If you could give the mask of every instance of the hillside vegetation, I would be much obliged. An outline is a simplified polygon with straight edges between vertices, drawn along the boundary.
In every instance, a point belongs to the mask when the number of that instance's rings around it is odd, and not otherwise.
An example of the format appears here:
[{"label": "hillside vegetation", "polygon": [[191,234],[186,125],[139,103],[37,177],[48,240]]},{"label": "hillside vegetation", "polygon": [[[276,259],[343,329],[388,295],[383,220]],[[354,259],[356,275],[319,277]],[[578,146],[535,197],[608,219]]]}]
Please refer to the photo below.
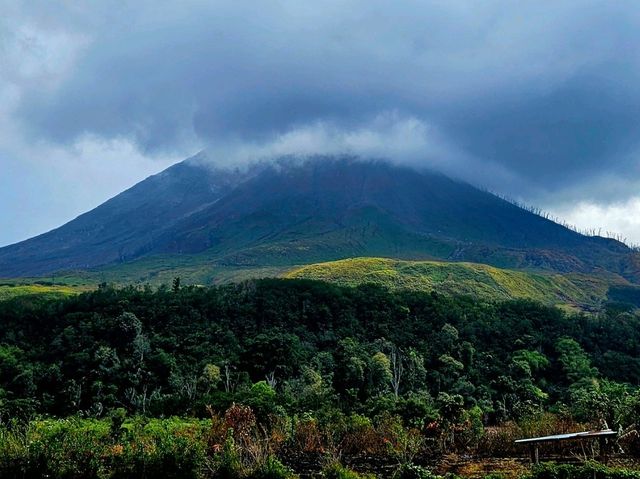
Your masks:
[{"label": "hillside vegetation", "polygon": [[[104,284],[89,293],[49,299],[33,295],[0,301],[0,478],[100,479],[165,477],[203,479],[294,479],[293,471],[308,474],[309,463],[327,478],[359,478],[328,459],[350,461],[365,457],[371,460],[360,469],[379,472],[376,465],[389,465],[391,469],[380,470],[381,477],[436,479],[433,473],[419,466],[456,453],[470,457],[516,457],[527,453],[512,441],[521,437],[585,430],[607,424],[615,430],[638,430],[640,416],[640,313],[614,305],[597,314],[572,314],[531,301],[480,302],[470,298],[365,285],[349,288],[312,280],[274,279],[211,287],[139,287],[113,288]],[[608,471],[599,469],[548,470],[535,478],[638,478],[626,472]],[[640,453],[638,435],[629,435],[619,443],[628,454]],[[579,445],[567,444],[565,455],[584,454]]]},{"label": "hillside vegetation", "polygon": [[77,287],[65,285],[28,284],[0,284],[0,301],[6,300],[20,296],[31,295],[38,295],[47,298],[57,298],[78,294],[89,289],[89,287]]},{"label": "hillside vegetation", "polygon": [[158,286],[169,284],[178,276],[183,285],[206,285],[235,283],[251,279],[271,277],[313,279],[345,286],[354,286],[370,283],[394,290],[433,291],[448,295],[467,295],[487,301],[522,299],[534,300],[547,305],[556,305],[585,310],[600,310],[608,300],[630,303],[640,307],[640,289],[613,275],[599,276],[574,273],[562,274],[528,272],[505,269],[474,263],[402,260],[383,258],[356,258],[298,266],[243,267],[218,265],[202,257],[166,257],[157,259],[149,258],[96,272],[62,275],[58,277],[59,282],[70,286],[38,284],[36,278],[18,283],[0,286],[0,300],[27,294],[39,294],[64,296],[92,289],[104,282],[120,285],[132,284]]},{"label": "hillside vegetation", "polygon": [[360,284],[371,283],[394,289],[406,289],[418,291],[435,291],[447,294],[464,294],[492,300],[519,299],[535,300],[547,304],[565,304],[586,307],[596,307],[606,300],[609,287],[607,279],[579,274],[543,274],[501,269],[482,264],[427,261],[406,261],[382,258],[355,258],[310,265],[294,269],[285,275],[290,278],[302,278],[326,281],[346,286],[355,286]]}]

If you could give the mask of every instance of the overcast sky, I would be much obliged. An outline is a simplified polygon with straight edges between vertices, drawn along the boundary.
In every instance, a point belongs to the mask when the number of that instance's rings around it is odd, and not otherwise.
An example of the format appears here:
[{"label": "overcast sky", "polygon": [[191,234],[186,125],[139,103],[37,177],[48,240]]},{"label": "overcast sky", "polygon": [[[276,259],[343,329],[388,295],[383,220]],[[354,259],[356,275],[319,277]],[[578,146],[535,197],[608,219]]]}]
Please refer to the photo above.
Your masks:
[{"label": "overcast sky", "polygon": [[157,0],[71,2],[0,0],[0,245],[18,241],[60,225],[147,176],[206,147],[216,162],[230,163],[275,154],[348,152],[430,167],[546,209],[574,224],[617,232],[640,244],[640,3],[634,1],[398,1],[196,1],[164,2]]}]

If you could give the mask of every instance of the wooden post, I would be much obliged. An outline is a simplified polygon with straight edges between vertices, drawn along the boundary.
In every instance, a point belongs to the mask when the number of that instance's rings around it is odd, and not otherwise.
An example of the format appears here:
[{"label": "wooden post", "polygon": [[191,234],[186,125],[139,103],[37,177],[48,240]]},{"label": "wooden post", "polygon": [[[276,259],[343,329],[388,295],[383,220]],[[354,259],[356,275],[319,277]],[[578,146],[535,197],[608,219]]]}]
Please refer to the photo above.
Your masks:
[{"label": "wooden post", "polygon": [[599,453],[601,462],[602,462],[607,465],[608,459],[609,445],[609,441],[608,439],[604,437],[600,437],[599,440]]},{"label": "wooden post", "polygon": [[534,465],[539,463],[539,449],[537,444],[535,445],[532,444],[530,447],[530,453],[531,461]]},{"label": "wooden post", "polygon": [[534,446],[532,445],[529,446],[530,452],[530,459],[532,464],[535,463],[535,453]]}]

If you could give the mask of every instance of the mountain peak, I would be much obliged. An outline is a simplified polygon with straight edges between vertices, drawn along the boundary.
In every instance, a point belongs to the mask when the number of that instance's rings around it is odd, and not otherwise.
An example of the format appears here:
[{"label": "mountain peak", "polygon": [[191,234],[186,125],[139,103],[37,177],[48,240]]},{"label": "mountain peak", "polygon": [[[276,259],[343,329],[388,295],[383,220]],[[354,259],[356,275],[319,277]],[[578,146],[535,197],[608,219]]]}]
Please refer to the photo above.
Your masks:
[{"label": "mountain peak", "polygon": [[434,172],[420,171],[386,161],[348,156],[288,156],[236,166],[214,161],[206,151],[150,177],[91,211],[57,229],[21,243],[0,249],[0,276],[42,275],[61,270],[91,269],[163,255],[193,256],[193,261],[206,257],[207,264],[222,264],[228,266],[300,264],[359,256],[382,256],[409,259],[439,259],[472,261],[510,267],[562,271],[584,271],[605,270],[628,275],[629,250],[621,245],[586,237],[518,207],[491,194]]}]

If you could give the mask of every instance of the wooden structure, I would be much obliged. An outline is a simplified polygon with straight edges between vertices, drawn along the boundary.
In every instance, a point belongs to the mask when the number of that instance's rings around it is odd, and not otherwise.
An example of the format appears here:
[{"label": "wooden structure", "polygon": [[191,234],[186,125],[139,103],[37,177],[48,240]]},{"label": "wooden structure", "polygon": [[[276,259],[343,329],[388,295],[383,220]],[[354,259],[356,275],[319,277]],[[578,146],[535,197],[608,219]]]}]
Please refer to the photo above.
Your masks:
[{"label": "wooden structure", "polygon": [[608,443],[607,438],[611,438],[617,435],[617,432],[610,429],[603,429],[605,430],[588,431],[555,435],[521,439],[514,441],[517,444],[524,444],[529,445],[531,453],[531,461],[536,464],[539,463],[539,444],[544,443],[574,440],[590,440],[597,439],[600,443],[600,455],[606,460],[608,448]]}]

